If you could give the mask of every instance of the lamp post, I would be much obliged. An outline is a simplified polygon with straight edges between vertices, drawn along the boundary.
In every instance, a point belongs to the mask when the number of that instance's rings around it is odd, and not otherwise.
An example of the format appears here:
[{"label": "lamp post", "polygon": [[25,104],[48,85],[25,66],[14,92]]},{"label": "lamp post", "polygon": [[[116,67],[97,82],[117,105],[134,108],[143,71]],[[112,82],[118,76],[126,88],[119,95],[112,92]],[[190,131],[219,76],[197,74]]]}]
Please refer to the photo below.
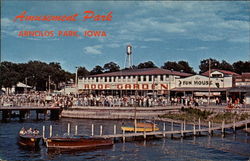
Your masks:
[{"label": "lamp post", "polygon": [[76,68],[75,81],[75,86],[76,94],[78,94],[78,71],[79,67],[74,67]]},{"label": "lamp post", "polygon": [[210,85],[210,81],[211,67],[211,60],[210,58],[208,62],[209,64],[209,92],[208,101],[208,105],[210,105],[210,98],[211,90]]},{"label": "lamp post", "polygon": [[36,77],[34,75],[33,76],[25,77],[25,93],[27,93],[27,88],[28,84],[26,83],[28,83],[28,79],[32,77],[32,78]]}]

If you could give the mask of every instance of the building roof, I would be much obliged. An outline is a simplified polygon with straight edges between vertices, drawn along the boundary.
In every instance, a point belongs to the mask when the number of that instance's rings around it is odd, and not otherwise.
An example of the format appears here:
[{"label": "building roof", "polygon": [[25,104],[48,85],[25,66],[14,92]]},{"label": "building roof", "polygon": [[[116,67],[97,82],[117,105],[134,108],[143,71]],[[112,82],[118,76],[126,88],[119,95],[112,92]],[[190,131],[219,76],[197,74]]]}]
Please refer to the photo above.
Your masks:
[{"label": "building roof", "polygon": [[174,75],[181,76],[185,77],[190,76],[193,74],[186,73],[175,71],[165,69],[157,68],[144,68],[142,69],[130,69],[118,71],[117,72],[105,73],[95,75],[91,75],[88,77],[99,77],[116,76],[126,76],[147,75]]},{"label": "building roof", "polygon": [[[229,71],[218,69],[211,69],[211,73],[215,71],[217,71],[223,73],[225,75],[239,76],[240,75],[234,72],[230,71]],[[207,71],[203,73],[200,75],[209,76],[209,71]]]},{"label": "building roof", "polygon": [[32,87],[25,84],[21,82],[18,82],[16,86],[16,87],[23,88],[32,88]]},{"label": "building roof", "polygon": [[250,77],[250,72],[245,72],[247,73],[241,73],[243,74],[236,77],[236,78],[249,79]]}]

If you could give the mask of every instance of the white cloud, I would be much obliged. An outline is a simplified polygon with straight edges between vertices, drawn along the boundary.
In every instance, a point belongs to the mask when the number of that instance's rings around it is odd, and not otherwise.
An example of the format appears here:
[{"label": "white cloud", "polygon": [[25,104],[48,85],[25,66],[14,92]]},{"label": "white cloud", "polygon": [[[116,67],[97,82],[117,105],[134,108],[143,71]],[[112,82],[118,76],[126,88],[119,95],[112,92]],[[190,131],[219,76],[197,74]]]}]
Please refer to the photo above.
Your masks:
[{"label": "white cloud", "polygon": [[112,48],[117,48],[121,46],[120,44],[116,43],[113,43],[105,45]]},{"label": "white cloud", "polygon": [[152,41],[156,41],[154,42],[159,41],[164,41],[162,39],[158,38],[145,38],[144,41],[148,42]]},{"label": "white cloud", "polygon": [[88,46],[84,48],[84,53],[89,54],[101,54],[102,53],[100,49],[104,48],[103,47],[102,45],[95,45],[93,46]]}]

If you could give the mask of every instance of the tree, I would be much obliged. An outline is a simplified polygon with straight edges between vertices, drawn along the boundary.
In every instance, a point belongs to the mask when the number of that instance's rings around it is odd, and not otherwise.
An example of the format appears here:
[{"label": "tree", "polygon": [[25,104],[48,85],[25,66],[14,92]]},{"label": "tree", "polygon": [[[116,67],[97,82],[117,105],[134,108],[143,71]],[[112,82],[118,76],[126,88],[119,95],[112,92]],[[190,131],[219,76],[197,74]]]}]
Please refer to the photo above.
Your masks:
[{"label": "tree", "polygon": [[89,75],[89,71],[84,67],[79,67],[77,73],[78,71],[77,75],[78,73],[78,77],[85,77]]},{"label": "tree", "polygon": [[242,74],[244,72],[250,72],[250,61],[244,61],[246,62],[240,61],[236,61],[238,62],[233,63],[233,67],[234,71],[235,72],[239,74]]},{"label": "tree", "polygon": [[20,73],[17,72],[18,66],[14,63],[8,62],[4,61],[6,62],[2,62],[0,66],[0,85],[6,88],[10,88],[18,83],[18,81],[20,78]]},{"label": "tree", "polygon": [[211,69],[220,69],[220,62],[215,59],[209,58],[209,59],[205,59],[201,61],[200,62],[200,67],[199,65],[200,71],[200,73],[203,73],[209,70],[209,60],[210,60],[211,63],[210,66]]},{"label": "tree", "polygon": [[105,64],[103,67],[104,71],[107,72],[113,72],[121,70],[120,69],[119,65],[115,64],[117,63],[112,62]]},{"label": "tree", "polygon": [[95,66],[90,72],[90,75],[100,74],[104,72],[103,71],[104,69],[100,66],[99,65]]},{"label": "tree", "polygon": [[233,66],[229,63],[224,60],[222,60],[221,64],[220,62],[220,67],[219,68],[223,70],[232,71],[234,71]]},{"label": "tree", "polygon": [[148,62],[140,63],[137,67],[138,69],[147,68],[157,68],[157,66],[151,61],[146,61]]},{"label": "tree", "polygon": [[184,61],[179,61],[178,64],[180,67],[178,68],[182,69],[179,71],[182,71],[186,73],[190,73],[195,74],[195,73],[192,67],[190,67],[188,62]]},{"label": "tree", "polygon": [[177,71],[181,71],[182,68],[178,63],[174,62],[169,61],[165,62],[163,66],[160,68],[171,70]]}]

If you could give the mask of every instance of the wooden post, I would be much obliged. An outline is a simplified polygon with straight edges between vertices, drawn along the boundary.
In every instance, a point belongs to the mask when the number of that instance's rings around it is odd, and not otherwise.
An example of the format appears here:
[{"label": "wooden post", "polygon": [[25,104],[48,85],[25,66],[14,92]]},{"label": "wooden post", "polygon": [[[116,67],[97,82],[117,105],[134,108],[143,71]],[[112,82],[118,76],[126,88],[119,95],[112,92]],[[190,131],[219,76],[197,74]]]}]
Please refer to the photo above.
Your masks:
[{"label": "wooden post", "polygon": [[70,135],[70,123],[68,123],[68,125],[67,134]]},{"label": "wooden post", "polygon": [[125,142],[125,130],[123,130],[123,136],[122,134],[123,138],[123,142]]},{"label": "wooden post", "polygon": [[201,134],[201,130],[200,132],[201,128],[201,122],[199,117],[198,123],[199,125],[198,124],[199,128],[198,126],[199,130],[199,134]]},{"label": "wooden post", "polygon": [[134,123],[134,132],[137,133],[137,120],[135,118]]},{"label": "wooden post", "polygon": [[114,135],[116,135],[116,125],[114,125]]},{"label": "wooden post", "polygon": [[52,137],[52,132],[53,128],[52,130],[52,125],[50,125],[50,135],[48,136]]},{"label": "wooden post", "polygon": [[75,135],[79,134],[78,133],[78,127],[79,126],[75,125]]},{"label": "wooden post", "polygon": [[173,124],[173,120],[171,123],[171,129],[172,133],[171,134],[171,138],[173,138],[173,131],[174,129]]},{"label": "wooden post", "polygon": [[196,128],[194,123],[193,125],[193,134],[195,137],[196,133]]},{"label": "wooden post", "polygon": [[233,126],[233,131],[235,134],[236,130],[236,126],[235,119],[234,117]]},{"label": "wooden post", "polygon": [[209,120],[209,135],[211,135],[211,122]]},{"label": "wooden post", "polygon": [[91,131],[91,136],[94,136],[94,124],[92,124],[91,128],[92,126]]},{"label": "wooden post", "polygon": [[165,132],[166,128],[165,123],[163,123],[163,137],[165,137]]},{"label": "wooden post", "polygon": [[185,136],[183,134],[183,123],[181,123],[181,137]]},{"label": "wooden post", "polygon": [[45,138],[45,126],[43,126],[43,138]]},{"label": "wooden post", "polygon": [[146,138],[146,131],[144,126],[144,133],[143,131],[144,139],[145,141]]},{"label": "wooden post", "polygon": [[186,128],[186,121],[184,119],[184,124],[183,129],[185,132]]},{"label": "wooden post", "polygon": [[102,129],[103,131],[102,125],[100,125],[100,137],[102,134]]},{"label": "wooden post", "polygon": [[224,135],[224,131],[225,133],[224,128],[224,119],[222,122],[222,130],[221,128],[222,135]]}]

